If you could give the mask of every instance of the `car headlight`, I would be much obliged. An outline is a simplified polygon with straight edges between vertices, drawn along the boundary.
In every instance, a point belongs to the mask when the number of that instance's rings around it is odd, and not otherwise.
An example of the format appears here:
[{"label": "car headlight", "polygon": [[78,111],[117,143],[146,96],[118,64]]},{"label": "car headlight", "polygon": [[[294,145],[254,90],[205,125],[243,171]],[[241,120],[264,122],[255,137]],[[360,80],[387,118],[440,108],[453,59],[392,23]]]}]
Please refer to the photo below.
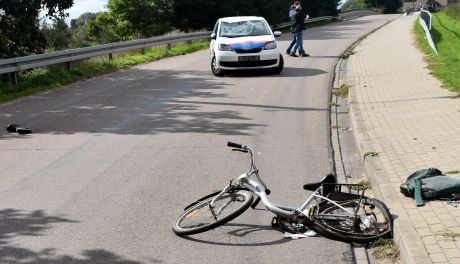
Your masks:
[{"label": "car headlight", "polygon": [[219,50],[222,51],[233,51],[233,49],[229,46],[225,44],[219,44],[218,47]]},{"label": "car headlight", "polygon": [[270,41],[272,42],[267,43],[264,48],[264,49],[268,50],[273,49],[275,49],[277,46],[275,41]]}]

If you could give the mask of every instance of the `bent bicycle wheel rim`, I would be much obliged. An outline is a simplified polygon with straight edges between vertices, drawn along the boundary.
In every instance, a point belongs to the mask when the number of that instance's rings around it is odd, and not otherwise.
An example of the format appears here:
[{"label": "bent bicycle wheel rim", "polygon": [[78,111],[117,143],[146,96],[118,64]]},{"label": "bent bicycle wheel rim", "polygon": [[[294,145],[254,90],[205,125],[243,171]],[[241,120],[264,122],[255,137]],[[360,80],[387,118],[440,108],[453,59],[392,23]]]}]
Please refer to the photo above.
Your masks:
[{"label": "bent bicycle wheel rim", "polygon": [[385,204],[378,200],[364,197],[362,201],[356,200],[341,202],[340,205],[353,212],[359,205],[358,211],[359,219],[355,220],[331,220],[321,219],[321,216],[341,215],[345,215],[345,213],[342,209],[335,205],[331,205],[321,210],[316,217],[313,228],[318,232],[329,238],[346,242],[368,243],[390,235],[392,231],[392,222],[391,215]]},{"label": "bent bicycle wheel rim", "polygon": [[216,220],[209,207],[209,204],[215,196],[209,198],[196,204],[189,208],[183,213],[180,215],[173,225],[173,231],[180,236],[191,235],[204,232],[213,229],[226,223],[232,220],[247,210],[252,203],[253,199],[252,193],[245,191],[236,191],[238,192],[226,193],[215,202],[214,212],[219,214]]}]

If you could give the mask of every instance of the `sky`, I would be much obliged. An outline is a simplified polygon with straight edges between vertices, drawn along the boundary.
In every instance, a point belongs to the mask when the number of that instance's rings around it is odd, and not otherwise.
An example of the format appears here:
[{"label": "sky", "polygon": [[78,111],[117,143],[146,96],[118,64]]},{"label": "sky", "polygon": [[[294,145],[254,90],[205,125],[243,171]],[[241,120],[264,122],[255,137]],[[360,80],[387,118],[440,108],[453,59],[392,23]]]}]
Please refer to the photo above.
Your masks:
[{"label": "sky", "polygon": [[77,18],[82,14],[88,12],[96,13],[104,9],[105,5],[107,4],[108,0],[74,0],[74,5],[69,9],[65,11],[70,14],[69,15],[68,19],[73,19]]}]

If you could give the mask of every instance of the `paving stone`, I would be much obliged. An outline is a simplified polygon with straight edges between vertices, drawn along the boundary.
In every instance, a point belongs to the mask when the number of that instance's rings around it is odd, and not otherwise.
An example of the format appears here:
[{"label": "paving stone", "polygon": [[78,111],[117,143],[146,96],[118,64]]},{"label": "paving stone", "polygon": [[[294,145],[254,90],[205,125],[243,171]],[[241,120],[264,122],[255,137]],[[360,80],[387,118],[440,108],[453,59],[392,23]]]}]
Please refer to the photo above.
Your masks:
[{"label": "paving stone", "polygon": [[431,244],[429,245],[425,245],[425,247],[428,253],[431,254],[438,253],[442,253],[443,251],[439,245],[435,244]]},{"label": "paving stone", "polygon": [[438,263],[447,262],[448,264],[448,260],[447,257],[443,254],[445,253],[434,253],[429,255],[431,259],[434,263]]},{"label": "paving stone", "polygon": [[442,201],[435,200],[426,202],[425,206],[417,207],[414,200],[399,193],[399,186],[412,173],[423,168],[436,167],[444,171],[459,169],[458,160],[458,149],[460,149],[460,107],[458,101],[450,98],[452,92],[442,88],[442,84],[431,75],[423,55],[418,48],[414,47],[413,26],[416,21],[416,16],[402,16],[369,36],[355,47],[356,54],[350,57],[348,63],[352,70],[349,76],[353,83],[353,88],[357,109],[362,117],[359,121],[362,125],[363,131],[355,128],[357,134],[365,132],[370,141],[370,147],[379,153],[378,159],[382,167],[382,174],[389,176],[384,180],[395,192],[426,249],[432,262],[437,263],[460,263],[460,242],[441,235],[443,231],[460,234],[460,204],[457,208]]},{"label": "paving stone", "polygon": [[460,258],[460,251],[456,248],[454,249],[443,249],[444,254],[449,258]]},{"label": "paving stone", "polygon": [[439,241],[438,244],[442,247],[440,248],[447,249],[457,249],[457,245],[456,245],[455,241]]}]

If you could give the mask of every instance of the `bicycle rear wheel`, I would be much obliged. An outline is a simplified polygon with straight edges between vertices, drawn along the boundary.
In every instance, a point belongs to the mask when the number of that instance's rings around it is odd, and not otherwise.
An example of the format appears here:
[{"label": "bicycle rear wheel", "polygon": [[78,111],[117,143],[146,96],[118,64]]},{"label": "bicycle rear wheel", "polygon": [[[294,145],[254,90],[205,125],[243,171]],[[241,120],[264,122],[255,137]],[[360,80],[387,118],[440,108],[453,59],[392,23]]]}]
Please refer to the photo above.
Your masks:
[{"label": "bicycle rear wheel", "polygon": [[341,202],[338,204],[352,213],[356,212],[357,217],[353,218],[345,219],[344,216],[351,215],[338,206],[333,204],[323,207],[318,213],[313,215],[314,220],[312,227],[315,231],[329,238],[346,242],[368,243],[390,235],[392,231],[392,220],[390,212],[384,203],[376,199],[364,197],[360,200],[358,199]]},{"label": "bicycle rear wheel", "polygon": [[213,211],[217,214],[217,218],[214,217],[209,206],[210,202],[215,198],[215,195],[186,209],[184,213],[175,221],[172,228],[175,233],[180,236],[192,235],[210,230],[222,225],[232,220],[243,213],[252,204],[253,198],[253,194],[247,191],[241,190],[224,194],[215,201]]}]

